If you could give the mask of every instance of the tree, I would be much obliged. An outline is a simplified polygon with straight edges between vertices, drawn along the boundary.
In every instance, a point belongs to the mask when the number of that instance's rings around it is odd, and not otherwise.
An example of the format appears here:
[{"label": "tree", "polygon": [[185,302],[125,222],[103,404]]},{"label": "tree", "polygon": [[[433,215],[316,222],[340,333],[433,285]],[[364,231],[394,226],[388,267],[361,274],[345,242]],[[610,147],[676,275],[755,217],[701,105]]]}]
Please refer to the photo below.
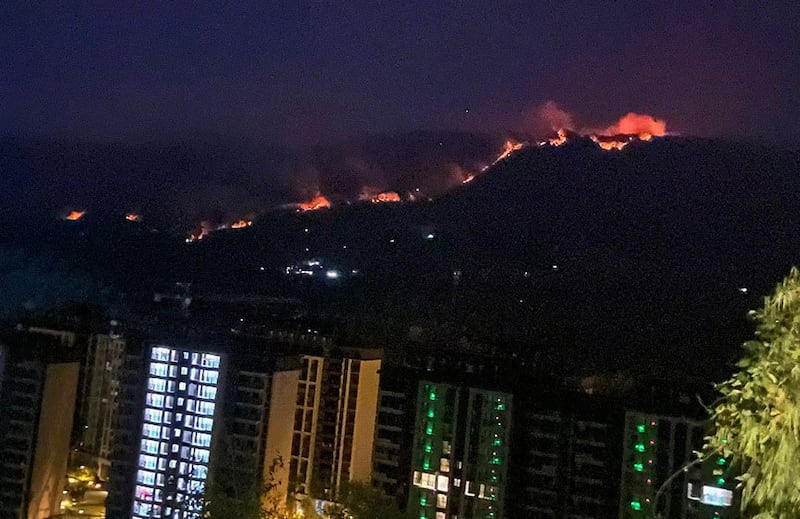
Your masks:
[{"label": "tree", "polygon": [[387,497],[377,488],[365,483],[349,482],[341,485],[336,505],[332,505],[325,513],[330,519],[404,519],[408,516],[400,511],[395,505],[393,500]]},{"label": "tree", "polygon": [[235,454],[230,438],[223,436],[222,444],[217,453],[214,472],[208,482],[205,493],[204,517],[211,519],[296,519],[297,514],[286,506],[286,496],[278,492],[279,482],[275,480],[275,473],[278,468],[283,466],[283,459],[279,457],[273,460],[270,466],[269,477],[265,482],[259,470],[254,455],[243,458]]},{"label": "tree", "polygon": [[732,456],[740,470],[741,506],[745,516],[760,519],[787,519],[800,517],[800,402],[800,270],[792,268],[789,275],[778,285],[773,295],[765,298],[764,307],[750,313],[758,325],[754,339],[744,344],[745,353],[738,365],[739,370],[728,380],[717,386],[722,396],[711,411],[716,431],[707,440],[706,448],[709,453],[718,452],[727,457]]}]

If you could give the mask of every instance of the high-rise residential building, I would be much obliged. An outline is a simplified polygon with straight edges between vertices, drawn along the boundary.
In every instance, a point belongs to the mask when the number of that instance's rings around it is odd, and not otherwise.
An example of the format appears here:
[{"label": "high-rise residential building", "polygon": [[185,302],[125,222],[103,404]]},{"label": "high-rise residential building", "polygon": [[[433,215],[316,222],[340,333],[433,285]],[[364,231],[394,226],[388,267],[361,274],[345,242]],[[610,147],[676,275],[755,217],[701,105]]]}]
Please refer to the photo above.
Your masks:
[{"label": "high-rise residential building", "polygon": [[258,340],[244,344],[238,344],[228,357],[227,379],[224,403],[224,421],[217,436],[223,435],[224,447],[214,452],[223,451],[227,459],[214,466],[212,476],[223,492],[234,494],[235,488],[262,483],[272,486],[273,495],[286,496],[289,488],[289,463],[291,452],[294,414],[300,368],[300,357],[296,355],[278,355]]},{"label": "high-rise residential building", "polygon": [[413,447],[411,452],[412,478],[407,509],[415,517],[430,519],[463,519],[482,518],[501,519],[505,517],[507,480],[511,435],[512,395],[506,392],[423,380],[419,382],[415,408],[415,422]]},{"label": "high-rise residential building", "polygon": [[0,390],[0,517],[19,519],[43,519],[60,514],[60,505],[70,451],[70,443],[80,370],[80,362],[73,349],[64,346],[59,337],[51,334],[36,334],[21,330],[0,337],[4,352],[2,383]]},{"label": "high-rise residential building", "polygon": [[310,496],[321,501],[334,501],[342,484],[349,482],[370,482],[372,475],[373,455],[382,351],[375,349],[351,348],[337,348],[325,346],[319,353],[302,355],[302,367],[297,391],[290,468],[290,478],[296,493]]},{"label": "high-rise residential building", "polygon": [[[221,378],[222,357],[219,353],[203,348],[157,343],[145,347],[141,366],[145,372],[131,373],[138,363],[129,357],[120,386],[134,396],[121,398],[117,431],[124,427],[132,428],[133,434],[127,437],[123,433],[116,444],[113,459],[111,488],[108,505],[108,515],[113,517],[194,519],[201,517],[204,491],[211,460],[212,439],[220,413],[218,409]],[[139,375],[139,382],[124,379],[131,375]]]},{"label": "high-rise residential building", "polygon": [[88,348],[84,361],[84,370],[82,388],[78,444],[74,459],[82,464],[89,465],[96,469],[98,476],[102,479],[106,479],[109,473],[111,450],[111,431],[118,404],[120,375],[125,349],[125,338],[115,333],[97,334],[90,337]]},{"label": "high-rise residential building", "polygon": [[549,392],[540,388],[518,399],[512,465],[513,490],[515,497],[512,504],[512,517],[583,519],[614,516],[618,507],[619,456],[621,440],[619,430],[621,411],[601,398],[566,390]]},{"label": "high-rise residential building", "polygon": [[404,510],[406,506],[412,470],[410,453],[413,445],[416,411],[415,407],[419,374],[418,370],[394,365],[384,364],[381,369],[380,391],[373,465],[373,485],[381,489],[384,494],[394,499],[396,504]]},{"label": "high-rise residential building", "polygon": [[[685,519],[693,517],[729,517],[735,482],[728,474],[727,459],[719,456],[695,470],[682,470],[697,459],[694,453],[702,449],[707,429],[705,424],[697,420],[681,416],[669,416],[637,411],[628,411],[625,416],[621,489],[620,493],[619,518],[651,518],[656,510],[666,519]],[[656,494],[664,482],[672,475],[676,475],[664,489],[656,504]],[[703,471],[707,472],[707,478],[697,477]]]}]

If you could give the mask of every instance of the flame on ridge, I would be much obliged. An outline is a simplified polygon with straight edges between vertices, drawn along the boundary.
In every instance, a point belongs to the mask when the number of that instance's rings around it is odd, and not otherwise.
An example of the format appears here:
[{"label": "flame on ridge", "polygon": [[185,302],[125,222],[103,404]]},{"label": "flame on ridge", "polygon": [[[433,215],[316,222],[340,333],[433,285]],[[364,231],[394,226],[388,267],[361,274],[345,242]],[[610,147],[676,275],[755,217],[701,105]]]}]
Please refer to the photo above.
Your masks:
[{"label": "flame on ridge", "polygon": [[130,222],[135,222],[137,223],[142,221],[142,215],[135,213],[128,213],[125,215],[125,219]]},{"label": "flame on ridge", "polygon": [[233,229],[240,229],[252,226],[254,221],[245,219],[241,219],[239,220],[234,222],[230,224],[230,228]]},{"label": "flame on ridge", "polygon": [[331,203],[324,195],[319,194],[311,200],[307,202],[302,202],[298,204],[298,211],[302,211],[302,212],[327,208],[331,208]]},{"label": "flame on ridge", "polygon": [[64,216],[63,217],[64,220],[71,221],[77,221],[83,218],[87,211],[83,210],[72,210]]}]

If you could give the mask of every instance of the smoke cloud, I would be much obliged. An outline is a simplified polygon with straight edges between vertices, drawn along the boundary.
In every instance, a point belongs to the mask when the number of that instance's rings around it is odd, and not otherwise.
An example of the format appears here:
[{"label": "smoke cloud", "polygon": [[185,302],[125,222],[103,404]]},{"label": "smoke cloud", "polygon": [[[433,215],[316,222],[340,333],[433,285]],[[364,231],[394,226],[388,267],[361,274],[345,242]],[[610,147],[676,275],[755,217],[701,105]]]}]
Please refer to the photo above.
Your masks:
[{"label": "smoke cloud", "polygon": [[562,129],[574,130],[575,126],[573,116],[568,112],[562,109],[553,101],[549,100],[536,108],[535,112],[540,121],[546,125],[550,130],[555,131]]},{"label": "smoke cloud", "polygon": [[598,133],[604,135],[631,134],[641,135],[646,134],[653,136],[664,136],[666,132],[666,121],[657,119],[649,115],[630,112],[620,118],[618,122]]}]

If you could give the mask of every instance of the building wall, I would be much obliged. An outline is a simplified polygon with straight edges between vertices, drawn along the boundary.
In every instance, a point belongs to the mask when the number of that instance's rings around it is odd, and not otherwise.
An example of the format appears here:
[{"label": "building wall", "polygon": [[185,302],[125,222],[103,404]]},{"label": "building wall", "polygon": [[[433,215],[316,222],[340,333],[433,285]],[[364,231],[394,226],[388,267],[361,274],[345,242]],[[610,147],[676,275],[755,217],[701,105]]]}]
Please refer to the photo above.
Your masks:
[{"label": "building wall", "polygon": [[[695,459],[693,452],[703,447],[704,425],[700,422],[683,417],[667,416],[631,411],[627,411],[625,417],[621,486],[620,494],[619,517],[633,519],[649,517],[654,513],[656,491],[667,478]],[[658,504],[659,511],[667,519],[685,519],[692,516],[695,505],[687,499],[688,473],[679,475],[664,492]]]},{"label": "building wall", "polygon": [[[326,500],[335,500],[341,485],[351,481],[370,482],[372,474],[372,461],[379,388],[381,362],[377,350],[347,349],[332,355],[304,355],[302,370],[297,391],[290,474],[295,492]],[[370,358],[361,358],[366,353]]]},{"label": "building wall", "polygon": [[105,335],[96,335],[91,338],[85,369],[81,415],[82,428],[80,441],[82,453],[88,456],[87,464],[95,465],[101,478],[105,479],[108,475],[113,420],[118,406],[120,370],[122,366],[125,348],[125,339],[119,336]]},{"label": "building wall", "polygon": [[0,411],[0,477],[0,517],[23,519],[27,516],[31,477],[40,413],[41,399],[46,365],[40,361],[29,360],[7,359]]},{"label": "building wall", "polygon": [[369,361],[359,361],[360,367],[360,372],[357,384],[353,384],[357,389],[354,430],[352,437],[353,446],[350,461],[349,481],[369,482],[372,476],[375,432],[378,403],[381,360],[371,360]]},{"label": "building wall", "polygon": [[32,471],[30,489],[30,500],[28,508],[28,519],[46,519],[59,513],[62,494],[70,451],[70,440],[77,393],[80,366],[78,362],[50,364],[46,369]]},{"label": "building wall", "polygon": [[[295,402],[298,390],[299,370],[276,372],[272,378],[272,388],[270,397],[269,414],[266,439],[264,450],[263,476],[265,480],[276,485],[274,492],[285,499],[288,493],[289,485],[292,442],[293,424],[296,407]],[[281,459],[281,463],[272,463]]]},{"label": "building wall", "polygon": [[215,422],[220,417],[218,411],[218,386],[222,385],[220,355],[201,350],[163,346],[153,346],[147,350],[147,374],[141,382],[146,385],[144,412],[140,419],[139,441],[136,446],[137,458],[136,480],[132,498],[131,518],[170,517],[177,512],[182,519],[200,519],[202,511],[202,498],[208,473]]},{"label": "building wall", "polygon": [[410,514],[421,519],[471,519],[483,518],[501,519],[505,516],[506,481],[511,435],[512,395],[508,393],[420,380],[416,408],[415,433],[411,457],[413,472],[407,509]]}]

